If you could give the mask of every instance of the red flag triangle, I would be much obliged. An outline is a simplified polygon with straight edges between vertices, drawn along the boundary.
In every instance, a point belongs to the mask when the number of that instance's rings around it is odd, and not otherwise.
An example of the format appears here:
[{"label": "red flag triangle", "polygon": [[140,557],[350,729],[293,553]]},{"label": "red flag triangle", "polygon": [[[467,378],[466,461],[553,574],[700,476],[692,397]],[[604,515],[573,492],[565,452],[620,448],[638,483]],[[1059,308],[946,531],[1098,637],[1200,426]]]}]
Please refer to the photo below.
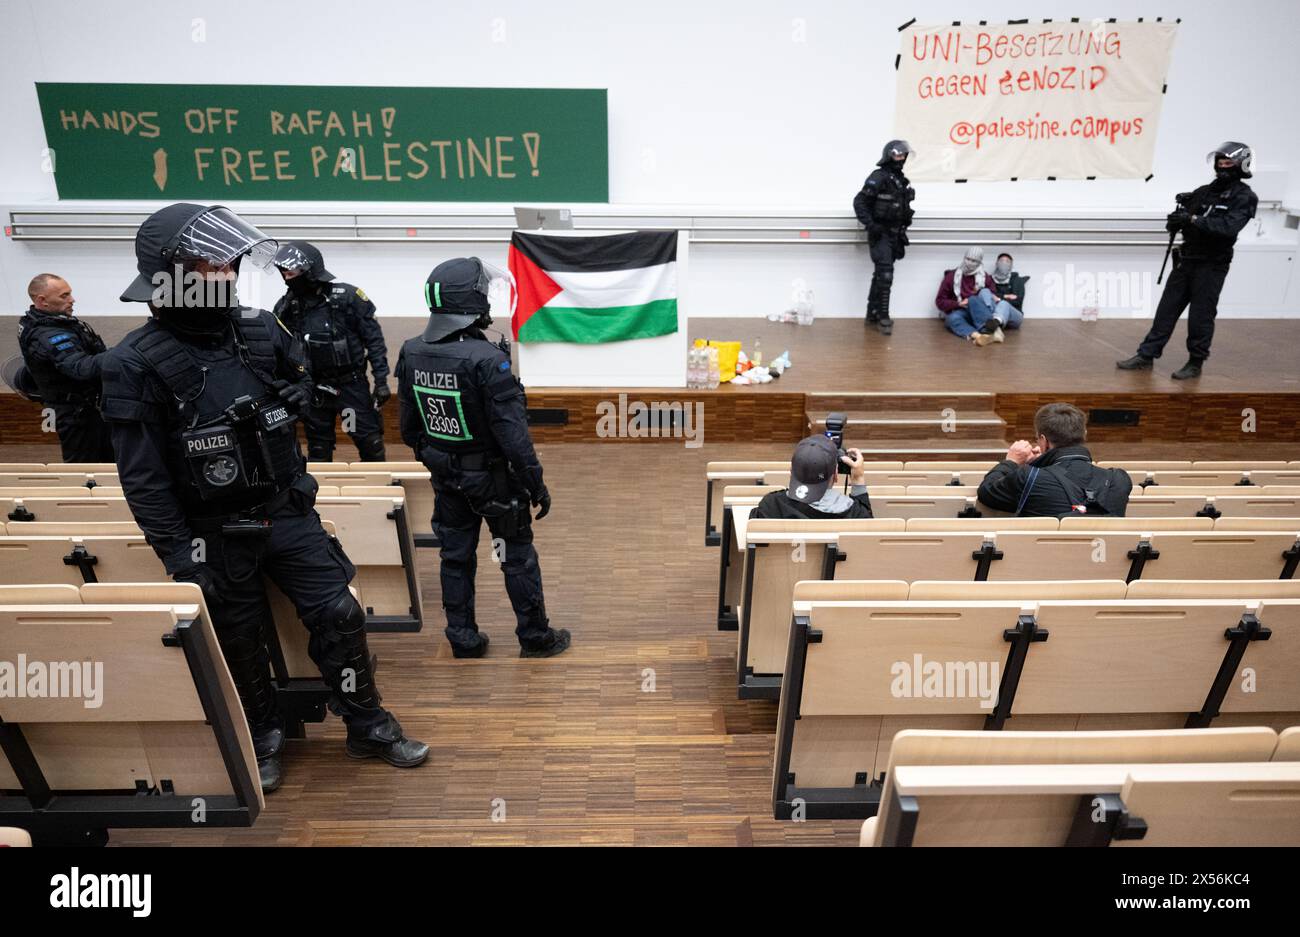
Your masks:
[{"label": "red flag triangle", "polygon": [[512,324],[513,337],[517,342],[520,329],[534,313],[561,292],[562,288],[543,270],[512,244],[508,252],[508,267],[515,279],[517,291],[517,302]]}]

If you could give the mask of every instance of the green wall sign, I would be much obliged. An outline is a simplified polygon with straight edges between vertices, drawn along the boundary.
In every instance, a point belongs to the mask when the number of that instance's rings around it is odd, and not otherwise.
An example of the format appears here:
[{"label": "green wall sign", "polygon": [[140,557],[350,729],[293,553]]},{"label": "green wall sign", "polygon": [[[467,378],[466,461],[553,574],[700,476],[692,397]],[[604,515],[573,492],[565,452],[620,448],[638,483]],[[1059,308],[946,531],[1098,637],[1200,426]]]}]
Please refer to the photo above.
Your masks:
[{"label": "green wall sign", "polygon": [[607,92],[602,89],[555,89],[37,83],[36,87],[60,198],[101,199],[500,201],[608,202]]}]

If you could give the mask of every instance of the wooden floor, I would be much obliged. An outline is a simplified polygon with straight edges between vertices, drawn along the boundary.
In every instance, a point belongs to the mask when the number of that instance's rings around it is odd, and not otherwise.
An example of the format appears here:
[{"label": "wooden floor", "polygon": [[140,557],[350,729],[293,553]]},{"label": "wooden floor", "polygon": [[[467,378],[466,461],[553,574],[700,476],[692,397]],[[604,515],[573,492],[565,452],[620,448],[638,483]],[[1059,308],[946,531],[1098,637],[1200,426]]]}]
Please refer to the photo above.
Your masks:
[{"label": "wooden floor", "polygon": [[840,391],[973,390],[996,393],[1159,393],[1300,392],[1300,319],[1218,320],[1211,356],[1197,381],[1173,381],[1169,375],[1186,362],[1186,322],[1182,320],[1152,372],[1128,372],[1115,369],[1115,361],[1131,356],[1150,326],[1150,320],[1106,319],[1089,323],[1074,319],[1027,319],[1022,330],[1006,332],[1006,342],[979,348],[950,334],[936,318],[897,320],[890,338],[864,328],[861,319],[819,319],[810,327],[747,319],[691,319],[689,337],[741,341],[747,352],[759,338],[766,362],[788,349],[794,367],[779,379],[765,385],[728,388],[736,393]]}]

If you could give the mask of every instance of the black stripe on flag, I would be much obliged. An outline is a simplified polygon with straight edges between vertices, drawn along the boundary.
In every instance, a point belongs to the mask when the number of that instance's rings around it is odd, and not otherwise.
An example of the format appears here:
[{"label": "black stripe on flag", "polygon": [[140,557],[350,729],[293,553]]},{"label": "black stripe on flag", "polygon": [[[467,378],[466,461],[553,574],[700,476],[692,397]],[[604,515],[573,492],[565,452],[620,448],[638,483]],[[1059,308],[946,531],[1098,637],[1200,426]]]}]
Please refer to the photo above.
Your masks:
[{"label": "black stripe on flag", "polygon": [[544,271],[591,272],[641,268],[667,263],[676,260],[678,232],[674,231],[638,231],[625,234],[597,236],[557,236],[514,231],[511,244]]}]

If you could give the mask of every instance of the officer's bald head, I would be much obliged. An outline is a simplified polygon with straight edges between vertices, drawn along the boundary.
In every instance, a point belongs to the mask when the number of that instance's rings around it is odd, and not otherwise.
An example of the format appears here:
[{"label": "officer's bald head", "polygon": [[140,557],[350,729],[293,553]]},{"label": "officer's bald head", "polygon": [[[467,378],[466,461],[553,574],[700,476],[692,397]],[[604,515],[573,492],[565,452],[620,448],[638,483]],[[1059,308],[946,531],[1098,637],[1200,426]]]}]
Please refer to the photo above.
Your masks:
[{"label": "officer's bald head", "polygon": [[44,312],[69,314],[73,311],[74,299],[67,281],[55,274],[43,273],[37,275],[29,282],[28,293],[34,308]]}]

